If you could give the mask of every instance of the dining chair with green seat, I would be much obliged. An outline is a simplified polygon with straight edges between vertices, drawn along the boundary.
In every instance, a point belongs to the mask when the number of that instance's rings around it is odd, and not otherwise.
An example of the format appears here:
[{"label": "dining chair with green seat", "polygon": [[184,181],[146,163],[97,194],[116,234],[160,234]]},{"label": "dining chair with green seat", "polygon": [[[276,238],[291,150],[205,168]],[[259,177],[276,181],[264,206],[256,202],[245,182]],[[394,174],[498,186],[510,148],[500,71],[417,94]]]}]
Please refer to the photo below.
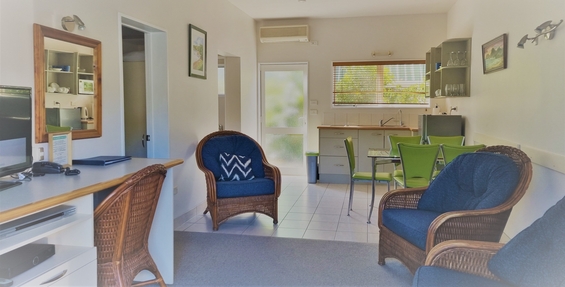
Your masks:
[{"label": "dining chair with green seat", "polygon": [[[347,137],[344,141],[345,146],[348,159],[350,175],[350,195],[348,207],[348,217],[350,214],[350,210],[352,210],[352,206],[354,190],[354,183],[357,181],[372,181],[373,179],[372,170],[371,172],[359,171],[355,171],[356,167],[355,156],[353,141],[351,137]],[[390,191],[390,183],[392,180],[392,174],[385,172],[375,172],[375,182],[387,182],[387,190]],[[373,198],[371,202],[374,202],[374,198]],[[374,197],[374,193],[372,196]]]},{"label": "dining chair with green seat", "polygon": [[422,187],[428,186],[432,178],[440,147],[436,144],[429,145],[425,145],[405,143],[398,143],[398,148],[402,165],[402,175],[395,175],[393,178],[395,183],[399,184],[405,188]]},{"label": "dining chair with green seat", "polygon": [[487,147],[483,144],[464,146],[452,145],[446,144],[442,144],[440,148],[444,158],[444,161],[446,165],[449,163],[458,156],[465,153],[469,153],[474,152],[482,148]]},{"label": "dining chair with green seat", "polygon": [[461,146],[463,145],[465,140],[465,136],[428,136],[427,139],[427,143],[430,144],[442,144],[457,145]]},{"label": "dining chair with green seat", "polygon": [[[390,150],[390,155],[393,157],[399,157],[398,147],[397,144],[401,142],[406,143],[417,144],[421,144],[422,138],[421,136],[391,136],[393,135],[389,136]],[[400,162],[396,162],[398,163],[395,163],[395,169],[393,172],[393,177],[401,177],[402,175],[402,170],[397,168],[400,164]],[[398,182],[394,181],[394,189],[398,188],[397,187],[397,183]]]},{"label": "dining chair with green seat", "polygon": [[[433,136],[431,135],[427,137],[427,144],[438,144],[440,145],[447,144],[454,146],[464,146],[465,136]],[[445,162],[443,153],[441,149],[440,150],[436,167],[434,174],[434,179],[447,163]]]}]

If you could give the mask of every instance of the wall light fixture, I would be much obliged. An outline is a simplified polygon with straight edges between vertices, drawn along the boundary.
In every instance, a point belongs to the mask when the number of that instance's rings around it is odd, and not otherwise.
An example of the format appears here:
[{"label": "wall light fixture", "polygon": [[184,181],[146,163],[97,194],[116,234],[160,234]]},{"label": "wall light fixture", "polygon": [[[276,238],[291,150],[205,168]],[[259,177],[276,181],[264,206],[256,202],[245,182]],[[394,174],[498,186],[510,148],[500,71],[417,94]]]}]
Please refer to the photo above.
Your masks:
[{"label": "wall light fixture", "polygon": [[535,29],[536,34],[535,36],[530,38],[527,33],[518,43],[516,47],[524,49],[524,44],[529,40],[536,45],[538,44],[538,38],[543,35],[546,39],[550,40],[554,38],[555,32],[555,31],[559,25],[564,21],[562,20],[556,24],[551,24],[552,22],[551,20],[545,22],[540,25]]},{"label": "wall light fixture", "polygon": [[71,16],[66,16],[62,18],[61,23],[62,26],[64,30],[71,32],[75,29],[75,24],[78,25],[79,30],[83,30],[85,29],[85,25],[83,21],[76,15]]}]

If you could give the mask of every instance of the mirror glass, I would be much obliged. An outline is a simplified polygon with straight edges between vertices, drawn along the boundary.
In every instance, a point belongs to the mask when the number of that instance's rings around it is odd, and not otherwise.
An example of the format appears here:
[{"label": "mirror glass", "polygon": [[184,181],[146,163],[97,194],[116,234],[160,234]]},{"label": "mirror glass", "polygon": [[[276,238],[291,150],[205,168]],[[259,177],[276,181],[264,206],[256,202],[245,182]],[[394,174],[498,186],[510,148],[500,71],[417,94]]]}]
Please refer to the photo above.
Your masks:
[{"label": "mirror glass", "polygon": [[34,23],[35,99],[35,137],[37,143],[48,142],[48,133],[72,130],[72,139],[79,139],[101,137],[101,41],[40,25]]}]

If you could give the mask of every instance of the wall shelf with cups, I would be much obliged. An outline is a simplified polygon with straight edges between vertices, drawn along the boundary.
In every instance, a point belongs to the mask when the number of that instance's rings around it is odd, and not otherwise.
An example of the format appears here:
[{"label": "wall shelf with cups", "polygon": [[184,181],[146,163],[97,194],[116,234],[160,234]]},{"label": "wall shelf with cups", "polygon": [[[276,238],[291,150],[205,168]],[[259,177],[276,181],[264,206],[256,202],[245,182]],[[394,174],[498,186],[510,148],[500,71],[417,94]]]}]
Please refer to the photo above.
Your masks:
[{"label": "wall shelf with cups", "polygon": [[426,69],[428,69],[426,75],[426,81],[429,81],[429,92],[428,96],[433,98],[438,97],[470,97],[470,75],[471,53],[471,38],[460,38],[458,39],[450,39],[443,42],[437,47],[434,47],[426,53]]}]

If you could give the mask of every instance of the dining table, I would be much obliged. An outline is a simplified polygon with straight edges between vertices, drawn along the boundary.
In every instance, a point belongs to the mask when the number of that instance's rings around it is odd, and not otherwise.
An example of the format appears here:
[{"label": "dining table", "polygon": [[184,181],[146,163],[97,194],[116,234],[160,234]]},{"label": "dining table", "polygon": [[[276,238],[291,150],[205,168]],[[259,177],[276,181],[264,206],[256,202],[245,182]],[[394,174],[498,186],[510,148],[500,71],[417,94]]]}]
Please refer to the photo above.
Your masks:
[{"label": "dining table", "polygon": [[373,212],[375,197],[375,174],[377,169],[377,165],[386,164],[400,163],[400,156],[397,154],[391,154],[390,150],[374,149],[368,149],[368,156],[372,161],[372,195],[370,209],[367,223],[371,224],[371,217]]}]

